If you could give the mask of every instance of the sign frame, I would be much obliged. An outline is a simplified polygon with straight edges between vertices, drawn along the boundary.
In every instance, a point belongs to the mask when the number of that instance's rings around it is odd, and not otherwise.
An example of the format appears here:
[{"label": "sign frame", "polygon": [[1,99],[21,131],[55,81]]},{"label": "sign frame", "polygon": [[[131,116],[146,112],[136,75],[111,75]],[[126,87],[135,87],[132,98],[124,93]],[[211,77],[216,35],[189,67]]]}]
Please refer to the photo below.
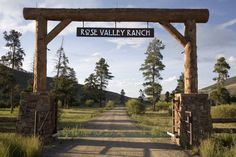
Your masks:
[{"label": "sign frame", "polygon": [[153,38],[154,36],[154,28],[117,28],[95,27],[77,27],[76,37],[103,37],[128,38]]}]

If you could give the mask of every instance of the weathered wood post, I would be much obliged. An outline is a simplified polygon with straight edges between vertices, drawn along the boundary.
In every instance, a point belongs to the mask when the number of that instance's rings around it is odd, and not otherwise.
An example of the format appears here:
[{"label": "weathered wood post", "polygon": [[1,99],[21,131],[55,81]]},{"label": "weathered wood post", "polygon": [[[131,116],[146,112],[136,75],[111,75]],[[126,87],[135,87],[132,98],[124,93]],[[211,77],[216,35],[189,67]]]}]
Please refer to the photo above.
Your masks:
[{"label": "weathered wood post", "polygon": [[185,38],[187,42],[186,47],[185,45],[184,62],[184,93],[187,94],[194,93],[198,93],[198,86],[197,61],[197,55],[196,36],[196,24],[194,20],[189,20],[185,22]]},{"label": "weathered wood post", "polygon": [[34,62],[34,77],[33,92],[45,92],[46,90],[46,82],[47,64],[47,46],[46,42],[47,28],[47,21],[43,16],[39,16],[36,20],[36,40]]}]

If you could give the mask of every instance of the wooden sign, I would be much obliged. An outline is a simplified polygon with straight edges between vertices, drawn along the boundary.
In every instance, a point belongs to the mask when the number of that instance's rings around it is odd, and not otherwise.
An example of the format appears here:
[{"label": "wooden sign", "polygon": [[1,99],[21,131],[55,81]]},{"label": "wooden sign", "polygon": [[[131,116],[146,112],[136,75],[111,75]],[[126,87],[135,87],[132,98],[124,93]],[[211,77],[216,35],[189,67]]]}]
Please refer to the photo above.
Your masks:
[{"label": "wooden sign", "polygon": [[154,28],[104,28],[86,27],[77,27],[77,36],[82,37],[124,37],[141,38],[149,38],[154,37]]}]

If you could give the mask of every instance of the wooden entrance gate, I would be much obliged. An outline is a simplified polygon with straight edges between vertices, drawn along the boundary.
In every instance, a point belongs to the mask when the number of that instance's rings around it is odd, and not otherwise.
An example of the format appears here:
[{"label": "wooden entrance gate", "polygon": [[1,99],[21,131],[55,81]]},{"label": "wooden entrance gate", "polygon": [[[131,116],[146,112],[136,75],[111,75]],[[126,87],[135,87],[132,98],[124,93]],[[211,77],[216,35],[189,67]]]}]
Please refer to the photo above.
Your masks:
[{"label": "wooden entrance gate", "polygon": [[[199,102],[205,104],[206,100],[199,96],[199,100],[194,98],[198,98],[198,84],[197,61],[196,24],[199,23],[206,23],[209,17],[209,13],[208,9],[158,9],[150,8],[146,9],[136,8],[92,9],[84,9],[40,8],[24,8],[23,13],[25,19],[30,20],[36,20],[36,42],[34,64],[34,76],[33,93],[44,93],[47,91],[46,84],[47,62],[47,45],[66,27],[73,21],[107,22],[113,22],[117,21],[122,22],[151,22],[158,23],[166,29],[184,48],[184,92],[188,98],[193,98],[198,102],[182,101],[178,104],[183,104],[184,107],[199,104]],[[181,110],[181,106],[180,108],[175,108],[174,131],[179,136],[180,144],[185,143],[187,138],[185,137],[186,133],[182,133],[184,127],[189,128],[186,132],[189,131],[188,143],[190,144],[194,141],[194,137],[198,138],[198,135],[195,136],[195,132],[191,129],[194,124],[190,119],[195,113],[194,109],[190,107],[190,110]],[[185,27],[184,34],[182,34],[170,23],[183,23]],[[59,21],[59,24],[49,32],[47,30],[47,24],[49,20],[54,21]],[[180,124],[178,124],[178,113],[183,119],[179,118]],[[184,111],[189,111],[185,115]],[[184,120],[186,116],[189,119]],[[197,121],[201,119],[197,117]],[[176,111],[180,109],[180,112]],[[206,116],[209,116],[208,112]],[[179,126],[180,130],[177,130]]]}]

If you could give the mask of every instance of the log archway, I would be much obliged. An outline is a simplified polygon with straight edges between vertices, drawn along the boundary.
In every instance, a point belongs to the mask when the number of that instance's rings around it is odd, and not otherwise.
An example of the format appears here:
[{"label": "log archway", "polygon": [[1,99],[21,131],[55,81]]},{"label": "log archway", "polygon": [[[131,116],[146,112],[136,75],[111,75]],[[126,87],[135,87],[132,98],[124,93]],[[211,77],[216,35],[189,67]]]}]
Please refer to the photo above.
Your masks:
[{"label": "log archway", "polygon": [[[196,23],[206,23],[209,17],[209,13],[208,9],[149,9],[136,8],[96,9],[62,9],[56,8],[52,9],[48,8],[24,8],[23,13],[25,20],[36,20],[36,40],[34,68],[34,78],[33,93],[22,95],[21,108],[25,113],[21,115],[20,120],[21,128],[19,132],[26,134],[38,133],[37,117],[35,122],[31,122],[35,115],[33,109],[28,111],[27,108],[33,108],[38,112],[43,112],[47,111],[47,116],[48,118],[41,124],[51,126],[40,132],[45,132],[40,136],[48,137],[55,133],[56,127],[56,122],[55,117],[56,113],[54,109],[55,104],[52,97],[46,92],[47,52],[47,45],[67,26],[73,21],[108,22],[120,21],[127,22],[158,22],[183,46],[184,50],[184,94],[178,94],[175,96],[173,108],[173,129],[172,134],[178,144],[185,146],[198,143],[203,134],[211,132],[210,107],[207,102],[207,94],[198,94],[197,50],[196,35]],[[185,27],[184,34],[181,34],[171,23],[183,23]],[[47,30],[47,21],[59,21],[59,24],[54,27],[49,33]],[[52,111],[52,117],[48,116]],[[28,126],[25,125],[27,122]]]},{"label": "log archway", "polygon": [[[137,9],[126,8],[110,9],[58,9],[36,8],[24,8],[23,13],[25,19],[30,20],[36,20],[36,39],[34,73],[34,79],[33,92],[42,92],[46,91],[46,74],[47,52],[47,44],[51,41],[67,26],[73,21],[113,21],[136,22],[158,22],[182,45],[185,50],[184,71],[185,93],[197,93],[198,91],[197,57],[196,36],[196,23],[207,23],[209,16],[209,11],[206,9]],[[170,23],[185,23],[185,31],[184,36]],[[47,30],[47,22],[48,20],[56,21],[60,21],[60,23],[48,33]]]}]

